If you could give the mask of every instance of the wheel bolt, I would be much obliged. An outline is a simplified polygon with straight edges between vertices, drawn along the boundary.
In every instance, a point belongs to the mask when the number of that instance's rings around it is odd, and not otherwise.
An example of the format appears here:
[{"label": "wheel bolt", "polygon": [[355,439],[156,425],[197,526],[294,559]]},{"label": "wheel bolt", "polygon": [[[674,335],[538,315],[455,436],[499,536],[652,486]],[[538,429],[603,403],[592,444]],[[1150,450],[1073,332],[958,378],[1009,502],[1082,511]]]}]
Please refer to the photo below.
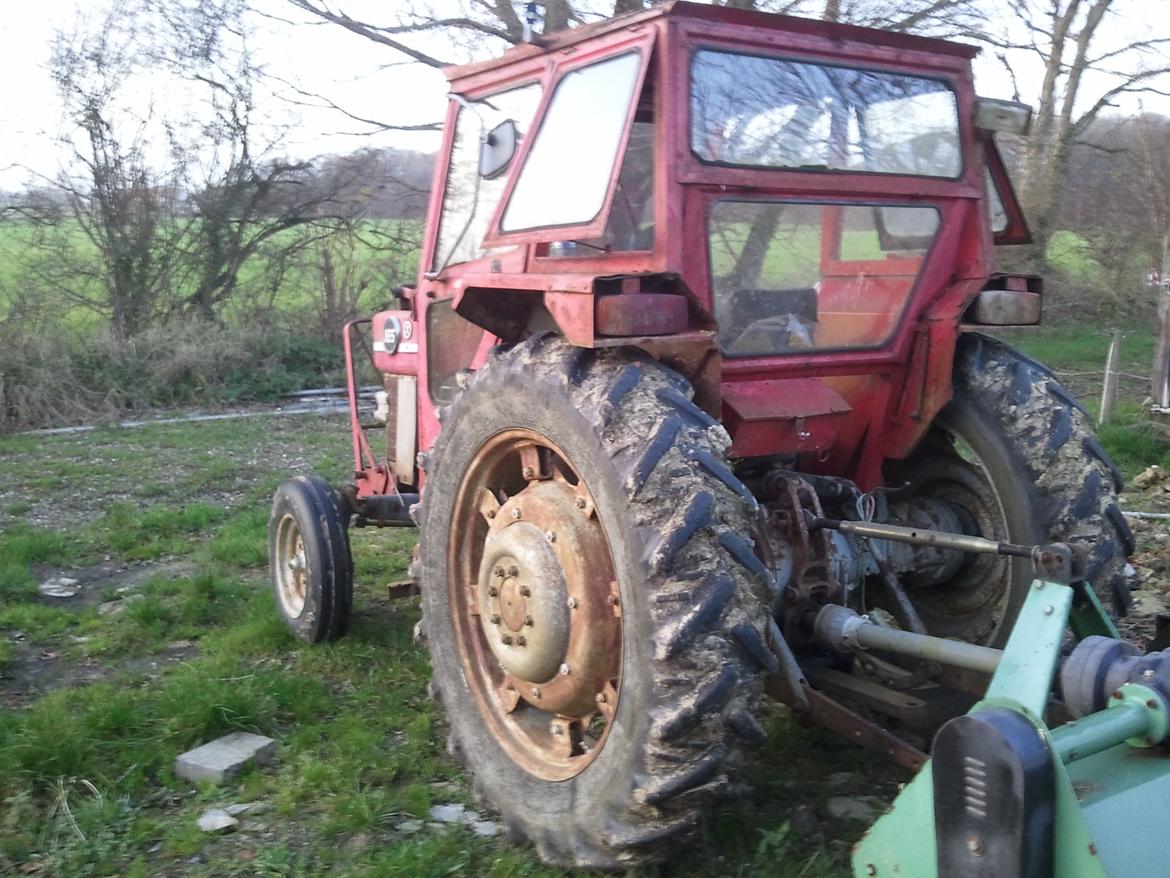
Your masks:
[{"label": "wheel bolt", "polygon": [[566,663],[562,663],[559,668],[559,673],[563,676],[568,676],[571,674],[571,670],[570,666]]},{"label": "wheel bolt", "polygon": [[521,516],[521,511],[517,506],[512,509],[511,515],[513,519],[519,519]]},{"label": "wheel bolt", "polygon": [[563,731],[564,731],[562,726],[554,723],[550,726],[550,730],[552,734],[558,736],[563,735]]},{"label": "wheel bolt", "polygon": [[540,688],[535,686],[531,688],[531,693],[534,697],[538,699],[542,697]]},{"label": "wheel bolt", "polygon": [[595,695],[595,701],[600,704],[604,704],[608,701],[604,692],[600,692]]},{"label": "wheel bolt", "polygon": [[569,597],[567,601],[567,606],[571,609],[576,609],[578,606],[578,602],[577,598],[573,597]]},{"label": "wheel bolt", "polygon": [[585,498],[579,497],[575,500],[577,509],[585,509],[587,504]]},{"label": "wheel bolt", "polygon": [[486,513],[486,517],[490,520],[496,518],[496,511],[489,509]]},{"label": "wheel bolt", "polygon": [[522,597],[528,597],[531,595],[531,591],[530,587],[526,586],[521,586],[518,591]]},{"label": "wheel bolt", "polygon": [[522,477],[527,480],[533,478],[534,472],[532,468],[525,465],[522,469]]},{"label": "wheel bolt", "polygon": [[614,595],[610,595],[607,599],[607,604],[612,607],[617,606],[618,602],[618,598]]},{"label": "wheel bolt", "polygon": [[524,635],[520,635],[516,637],[516,645],[520,647],[525,647],[527,643],[526,637]]},{"label": "wheel bolt", "polygon": [[517,577],[519,574],[519,570],[517,566],[513,565],[508,568],[507,575],[510,577]]},{"label": "wheel bolt", "polygon": [[489,597],[497,597],[499,593],[499,589],[494,586],[490,586],[488,590]]},{"label": "wheel bolt", "polygon": [[510,635],[503,635],[500,640],[506,645],[513,645],[513,637]]},{"label": "wheel bolt", "polygon": [[500,625],[501,618],[499,614],[492,614],[490,617],[491,624],[496,625]]},{"label": "wheel bolt", "polygon": [[534,619],[532,615],[526,615],[525,617],[524,624],[530,627],[534,626]]},{"label": "wheel bolt", "polygon": [[503,578],[505,575],[505,569],[501,566],[496,566],[493,571],[493,575],[497,577]]},{"label": "wheel bolt", "polygon": [[552,531],[548,531],[545,535],[546,540],[551,543],[556,543],[556,534]]}]

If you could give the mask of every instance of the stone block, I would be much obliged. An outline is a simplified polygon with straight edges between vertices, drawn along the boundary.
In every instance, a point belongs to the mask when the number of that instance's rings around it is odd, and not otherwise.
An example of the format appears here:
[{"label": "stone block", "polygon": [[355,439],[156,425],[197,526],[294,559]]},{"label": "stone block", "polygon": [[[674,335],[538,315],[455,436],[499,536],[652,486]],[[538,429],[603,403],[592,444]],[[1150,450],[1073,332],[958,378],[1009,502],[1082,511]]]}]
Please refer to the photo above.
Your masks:
[{"label": "stone block", "polygon": [[176,776],[193,781],[210,781],[221,783],[237,775],[251,763],[264,764],[270,761],[275,753],[275,741],[270,738],[246,732],[236,732],[217,739],[178,756],[175,763]]}]

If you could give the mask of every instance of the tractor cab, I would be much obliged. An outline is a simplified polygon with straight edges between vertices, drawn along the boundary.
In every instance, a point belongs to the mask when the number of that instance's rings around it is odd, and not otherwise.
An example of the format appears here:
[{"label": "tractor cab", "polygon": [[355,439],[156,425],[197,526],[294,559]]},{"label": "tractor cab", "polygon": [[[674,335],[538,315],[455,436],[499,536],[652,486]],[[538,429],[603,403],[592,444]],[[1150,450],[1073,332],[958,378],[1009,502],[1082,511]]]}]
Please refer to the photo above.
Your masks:
[{"label": "tractor cab", "polygon": [[[960,319],[984,288],[1009,286],[992,276],[992,239],[1026,240],[1027,230],[989,129],[1026,125],[1026,107],[976,99],[970,67],[975,48],[937,40],[689,3],[675,3],[517,46],[497,60],[450,69],[451,98],[433,191],[419,280],[408,312],[378,314],[373,330],[380,341],[389,320],[421,324],[417,339],[381,362],[382,371],[418,377],[418,449],[429,449],[439,429],[435,411],[455,398],[463,376],[483,364],[490,348],[551,328],[581,347],[641,346],[689,378],[701,406],[726,424],[738,457],[791,456],[813,469],[847,474],[865,487],[879,483],[883,460],[906,456],[949,397],[949,371]],[[999,322],[1037,322],[1037,284],[1027,280],[1000,294]],[[400,482],[416,485],[413,459],[398,464]],[[397,393],[400,406],[411,406],[410,393]]]}]

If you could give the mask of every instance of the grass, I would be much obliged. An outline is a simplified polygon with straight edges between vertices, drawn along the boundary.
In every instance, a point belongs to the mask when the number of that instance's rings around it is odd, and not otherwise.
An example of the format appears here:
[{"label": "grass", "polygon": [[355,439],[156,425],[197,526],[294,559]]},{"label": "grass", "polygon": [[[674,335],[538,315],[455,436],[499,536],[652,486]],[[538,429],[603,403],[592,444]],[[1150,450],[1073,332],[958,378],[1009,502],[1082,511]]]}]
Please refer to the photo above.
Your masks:
[{"label": "grass", "polygon": [[[434,803],[473,803],[465,773],[444,751],[442,718],[425,691],[429,673],[425,650],[412,642],[418,600],[390,602],[378,586],[405,576],[414,543],[411,531],[360,531],[353,538],[358,588],[351,632],[339,643],[310,647],[294,642],[274,612],[266,571],[267,503],[278,480],[295,471],[346,472],[345,424],[341,419],[285,418],[99,431],[81,436],[0,438],[0,505],[32,503],[46,523],[34,528],[11,516],[0,519],[0,560],[18,573],[0,601],[0,670],[15,680],[29,671],[30,657],[50,653],[65,672],[42,693],[11,701],[0,678],[0,697],[12,708],[0,713],[0,872],[31,861],[46,875],[79,878],[124,874],[323,876],[558,876],[566,873],[543,866],[530,848],[474,836],[460,827],[404,835],[395,828],[404,819],[425,818]],[[713,817],[708,853],[676,867],[677,875],[693,878],[729,875],[844,876],[844,842],[829,846],[789,834],[785,822],[793,803],[822,800],[829,771],[857,770],[857,793],[875,786],[891,794],[898,775],[823,733],[800,728],[781,710],[767,718],[776,735],[753,759],[758,796],[729,804]],[[177,753],[231,730],[256,731],[278,739],[278,760],[221,788],[192,787],[171,773]],[[52,604],[34,593],[38,578],[76,563],[158,571],[139,579],[128,601],[113,577],[81,605]],[[207,806],[263,800],[273,809],[257,821],[268,829],[210,838],[193,827]],[[47,497],[35,479],[63,461],[91,474],[72,483],[68,505]],[[99,614],[99,601],[121,601],[121,613]],[[93,677],[87,683],[69,675],[84,669]]]},{"label": "grass", "polygon": [[[443,717],[426,695],[427,659],[410,635],[419,615],[417,600],[389,602],[380,586],[405,576],[414,537],[407,531],[358,531],[353,540],[358,585],[351,633],[339,643],[310,647],[293,641],[275,614],[266,575],[267,505],[277,483],[292,472],[347,472],[345,421],[337,418],[260,418],[0,440],[0,704],[0,873],[34,862],[45,876],[331,876],[337,878],[458,875],[551,878],[565,873],[542,865],[530,847],[475,837],[460,827],[406,834],[395,828],[405,819],[425,818],[432,804],[473,801],[464,772],[443,750]],[[831,823],[826,842],[796,835],[787,824],[794,804],[822,806],[829,795],[892,794],[903,775],[822,731],[800,727],[783,709],[770,707],[764,719],[772,735],[746,766],[756,792],[712,813],[706,847],[669,868],[679,878],[770,875],[839,878],[847,873],[847,847],[865,826]],[[279,758],[221,788],[191,786],[172,775],[173,757],[189,747],[234,729],[276,737]],[[1141,407],[1130,392],[1117,420],[1101,430],[1102,441],[1130,475],[1152,462],[1169,462],[1165,444],[1139,423]],[[1069,373],[1099,371],[1108,339],[1089,330],[1071,328],[1012,340]],[[39,598],[35,586],[42,577],[76,566],[116,570],[70,605]],[[272,807],[233,836],[208,837],[193,822],[207,807],[257,799]],[[21,696],[11,688],[47,653],[56,677]],[[1136,334],[1126,340],[1126,370],[1138,370],[1149,344]],[[118,588],[124,578],[138,571],[130,601]],[[117,615],[98,612],[102,601],[121,603]],[[837,772],[849,772],[844,787],[830,784]]]}]

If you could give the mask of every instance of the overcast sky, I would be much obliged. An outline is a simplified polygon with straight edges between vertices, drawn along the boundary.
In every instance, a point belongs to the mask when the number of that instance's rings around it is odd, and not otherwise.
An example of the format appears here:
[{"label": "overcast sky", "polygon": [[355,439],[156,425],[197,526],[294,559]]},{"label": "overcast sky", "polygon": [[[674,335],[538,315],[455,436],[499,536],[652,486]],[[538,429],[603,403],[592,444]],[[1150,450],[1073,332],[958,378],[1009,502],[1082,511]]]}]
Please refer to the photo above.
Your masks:
[{"label": "overcast sky", "polygon": [[[440,119],[444,107],[445,81],[440,72],[419,64],[401,65],[387,50],[333,25],[291,24],[256,15],[253,50],[270,72],[295,82],[304,91],[329,97],[358,115],[400,123],[428,122]],[[41,175],[52,177],[60,170],[63,153],[56,142],[67,129],[60,102],[46,68],[55,29],[68,28],[80,12],[102,5],[98,0],[41,0],[6,3],[0,30],[0,78],[7,85],[0,103],[0,189],[17,189]],[[295,157],[350,151],[364,146],[386,144],[432,150],[437,143],[433,135],[385,134],[370,138],[344,134],[361,127],[330,110],[280,106],[280,117],[295,124],[284,150]],[[1119,17],[1107,39],[1110,45],[1120,45],[1129,34],[1149,37],[1150,13],[1167,9],[1164,0],[1131,3],[1129,15]],[[982,94],[995,97],[1011,97],[1011,85],[999,61],[986,51],[976,64],[977,85]],[[1034,59],[1021,56],[1012,60],[1019,68],[1023,100],[1034,99],[1026,90],[1040,80]],[[256,8],[281,18],[299,18],[284,0],[256,0]],[[353,0],[354,13],[395,7],[396,2]],[[1143,107],[1167,113],[1167,99],[1146,95]],[[168,91],[162,96],[170,106],[182,102],[182,96]],[[1137,99],[1131,97],[1122,109],[1138,110]],[[1163,26],[1159,16],[1151,23]]]}]

